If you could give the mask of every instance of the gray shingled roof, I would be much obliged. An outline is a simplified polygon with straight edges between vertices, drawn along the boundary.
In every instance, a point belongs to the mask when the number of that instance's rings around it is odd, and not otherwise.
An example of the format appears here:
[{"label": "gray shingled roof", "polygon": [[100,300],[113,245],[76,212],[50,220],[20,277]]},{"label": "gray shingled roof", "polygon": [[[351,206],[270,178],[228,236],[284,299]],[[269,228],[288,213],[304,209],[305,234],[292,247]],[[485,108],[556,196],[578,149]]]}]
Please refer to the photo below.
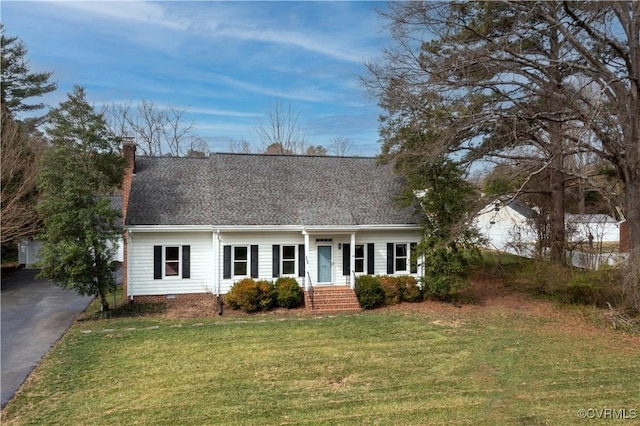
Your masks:
[{"label": "gray shingled roof", "polygon": [[208,158],[191,158],[137,157],[136,162],[136,174],[133,178],[126,225],[204,225],[225,226],[262,225],[332,225],[339,226],[385,224],[416,224],[412,208],[399,209],[393,198],[400,194],[402,181],[394,172],[391,165],[378,166],[374,158],[347,157],[254,155],[246,154],[213,154]]}]

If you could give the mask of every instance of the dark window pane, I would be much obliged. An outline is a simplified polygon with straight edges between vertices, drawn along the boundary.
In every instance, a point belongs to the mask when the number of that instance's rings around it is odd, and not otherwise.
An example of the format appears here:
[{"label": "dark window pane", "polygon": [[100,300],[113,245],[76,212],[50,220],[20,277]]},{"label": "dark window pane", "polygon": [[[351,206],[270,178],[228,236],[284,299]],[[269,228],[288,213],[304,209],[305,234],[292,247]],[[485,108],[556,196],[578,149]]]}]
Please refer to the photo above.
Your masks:
[{"label": "dark window pane", "polygon": [[179,271],[179,262],[175,262],[171,261],[172,262],[166,262],[165,265],[165,276],[177,276]]},{"label": "dark window pane", "polygon": [[234,275],[237,276],[246,276],[247,274],[247,262],[234,262]]},{"label": "dark window pane", "polygon": [[248,258],[248,251],[247,247],[234,247],[234,260],[245,260],[245,262]]},{"label": "dark window pane", "polygon": [[295,255],[296,249],[295,251],[295,246],[283,246],[282,249],[282,255],[283,259],[295,259]]},{"label": "dark window pane", "polygon": [[165,260],[170,261],[175,261],[179,260],[179,247],[166,247],[165,250]]},{"label": "dark window pane", "polygon": [[295,261],[283,261],[283,274],[295,274]]},{"label": "dark window pane", "polygon": [[407,269],[407,263],[406,258],[396,258],[395,265],[396,263],[396,267],[395,270],[398,271],[406,271]]},{"label": "dark window pane", "polygon": [[407,255],[407,245],[405,244],[397,244],[396,247],[396,257],[406,257]]},{"label": "dark window pane", "polygon": [[364,245],[356,245],[355,248],[355,257],[358,258],[364,258],[365,254],[364,253]]},{"label": "dark window pane", "polygon": [[355,262],[355,272],[364,272],[364,260],[362,259],[356,259]]}]

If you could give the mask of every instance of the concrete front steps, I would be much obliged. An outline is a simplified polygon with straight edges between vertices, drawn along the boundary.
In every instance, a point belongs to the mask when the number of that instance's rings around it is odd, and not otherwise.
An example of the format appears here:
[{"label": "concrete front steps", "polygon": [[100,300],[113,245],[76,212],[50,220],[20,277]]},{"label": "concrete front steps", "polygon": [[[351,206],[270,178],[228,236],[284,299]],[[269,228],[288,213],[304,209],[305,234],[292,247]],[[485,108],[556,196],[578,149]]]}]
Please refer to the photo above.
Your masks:
[{"label": "concrete front steps", "polygon": [[330,285],[326,286],[313,286],[313,301],[311,300],[309,292],[305,291],[304,296],[306,309],[315,314],[336,313],[353,313],[362,311],[358,301],[354,290],[347,286],[339,286]]}]

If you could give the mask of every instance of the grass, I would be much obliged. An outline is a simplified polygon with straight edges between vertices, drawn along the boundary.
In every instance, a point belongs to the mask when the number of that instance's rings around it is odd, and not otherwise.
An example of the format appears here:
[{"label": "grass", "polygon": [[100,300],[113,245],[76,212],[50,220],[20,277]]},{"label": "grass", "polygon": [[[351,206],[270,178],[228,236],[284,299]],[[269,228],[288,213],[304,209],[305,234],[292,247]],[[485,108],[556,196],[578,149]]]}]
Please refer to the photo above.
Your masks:
[{"label": "grass", "polygon": [[[566,325],[567,315],[546,317],[532,314],[526,310],[507,310],[473,307],[468,310],[447,306],[434,310],[386,309],[354,315],[315,318],[311,316],[255,316],[178,320],[155,318],[124,318],[78,322],[37,368],[27,383],[3,411],[3,425],[39,424],[190,424],[263,425],[284,424],[343,425],[356,424],[584,424],[577,414],[579,409],[625,409],[628,417],[636,409],[640,418],[640,338],[592,326],[572,317],[575,324]],[[594,419],[589,424],[607,423],[611,421]]]}]

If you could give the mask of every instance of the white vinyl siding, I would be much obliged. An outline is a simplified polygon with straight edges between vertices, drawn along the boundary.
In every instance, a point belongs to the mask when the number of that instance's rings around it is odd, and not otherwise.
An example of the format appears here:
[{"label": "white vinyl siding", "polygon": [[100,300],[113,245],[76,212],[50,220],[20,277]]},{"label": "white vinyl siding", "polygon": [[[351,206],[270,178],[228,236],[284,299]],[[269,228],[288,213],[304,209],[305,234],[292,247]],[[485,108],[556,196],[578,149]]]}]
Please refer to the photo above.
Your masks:
[{"label": "white vinyl siding", "polygon": [[297,276],[298,272],[298,246],[304,243],[304,238],[301,232],[290,232],[220,232],[220,247],[218,260],[219,264],[220,280],[220,294],[226,294],[234,284],[242,278],[234,277],[225,280],[222,276],[222,268],[224,257],[222,247],[226,245],[237,246],[245,246],[249,248],[252,245],[258,245],[258,278],[253,279],[273,281],[277,278],[272,277],[273,265],[273,246],[277,245],[281,246],[279,263],[280,275],[283,276],[283,265],[282,246],[294,246],[295,264],[295,274],[287,275],[296,279],[300,285],[303,285],[305,279]]},{"label": "white vinyl siding", "polygon": [[[161,295],[214,292],[214,277],[216,265],[211,261],[213,257],[212,232],[174,232],[158,233],[134,232],[129,234],[128,257],[129,264],[128,277],[128,289],[129,295]],[[163,252],[165,247],[181,247],[185,245],[190,245],[190,278],[182,278],[181,275],[170,277],[166,279],[154,279],[154,246],[163,246]],[[163,263],[163,278],[165,272]]]},{"label": "white vinyl siding", "polygon": [[[231,264],[231,278],[223,279],[224,247],[231,246],[233,259],[233,247],[246,247],[246,276],[250,276],[252,259],[251,246],[258,246],[258,279],[273,281],[273,246],[280,246],[279,275],[294,277],[300,285],[304,285],[304,277],[299,277],[300,257],[300,245],[304,244],[304,236],[300,231],[272,232],[224,232],[216,233],[204,231],[191,232],[129,232],[130,242],[128,248],[129,260],[128,283],[129,295],[159,295],[208,292],[226,294],[235,282],[241,280],[241,276],[233,277],[234,264]],[[327,233],[309,235],[308,260],[305,264],[305,273],[314,285],[318,284],[317,269],[317,245],[332,244],[332,285],[349,285],[353,279],[351,275],[343,275],[343,252],[347,244],[351,244],[351,234],[346,232],[334,234],[327,230]],[[407,242],[407,250],[410,242],[419,240],[419,231],[414,231],[360,231],[355,234],[356,249],[359,245],[364,246],[363,272],[359,274],[367,273],[368,249],[367,244],[374,243],[373,264],[375,275],[386,275],[387,243],[396,243]],[[165,247],[175,247],[190,246],[190,278],[184,280],[180,275],[169,279],[154,279],[154,245]],[[294,259],[294,274],[285,274],[291,271],[291,264],[284,264]],[[236,260],[240,263],[244,262],[241,254]],[[352,259],[351,270],[356,264]],[[407,269],[411,260],[407,259]]]}]

